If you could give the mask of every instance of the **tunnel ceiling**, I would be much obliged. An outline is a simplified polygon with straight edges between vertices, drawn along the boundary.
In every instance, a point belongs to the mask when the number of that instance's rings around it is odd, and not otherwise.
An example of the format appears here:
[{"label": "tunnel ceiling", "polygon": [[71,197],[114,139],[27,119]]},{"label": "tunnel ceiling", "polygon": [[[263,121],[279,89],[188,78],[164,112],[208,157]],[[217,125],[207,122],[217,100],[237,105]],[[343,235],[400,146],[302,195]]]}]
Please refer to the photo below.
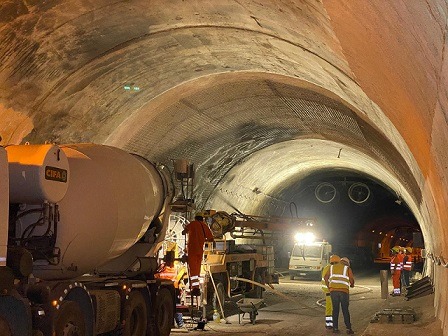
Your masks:
[{"label": "tunnel ceiling", "polygon": [[[198,171],[197,188],[200,195],[199,204],[203,205],[217,184],[222,181],[231,169],[253,153],[277,143],[284,142],[295,139],[319,139],[335,142],[345,147],[351,147],[380,162],[416,195],[417,200],[420,198],[417,185],[400,154],[381,132],[366,123],[348,108],[321,94],[273,79],[266,79],[261,75],[245,75],[233,74],[223,76],[222,84],[218,78],[213,85],[192,94],[173,101],[156,115],[141,113],[139,117],[133,118],[127,128],[125,149],[166,163],[170,158],[187,158],[194,162]],[[277,190],[271,190],[273,197],[291,181],[284,180],[276,163],[271,163],[269,149],[266,156],[253,166],[252,172],[246,172],[256,180],[265,176],[258,174],[258,166],[263,165],[263,169],[270,170],[270,179],[275,180]],[[285,152],[282,161],[283,166],[288,167],[291,160],[295,161],[295,155],[302,156],[302,161],[307,161],[310,157],[294,151],[294,144]],[[199,82],[191,85],[203,86]],[[352,167],[361,165],[353,162]]]},{"label": "tunnel ceiling", "polygon": [[[340,13],[348,15],[354,26],[366,25],[356,31],[367,37],[373,32],[394,36],[394,30],[404,34],[401,27],[389,26],[377,20],[377,13],[397,13],[407,20],[407,8],[413,13],[432,13],[439,21],[444,10],[430,4],[389,11],[393,4],[370,3],[366,12],[372,20],[353,21],[359,8],[347,2],[336,8],[331,2],[291,1],[226,1],[215,3],[204,1],[156,1],[56,0],[47,2],[11,0],[0,3],[0,119],[1,144],[54,142],[58,143],[91,142],[113,145],[141,155],[150,160],[170,164],[172,159],[183,158],[191,160],[196,166],[196,196],[198,206],[222,206],[235,203],[249,211],[281,211],[277,203],[286,202],[301,180],[316,171],[342,169],[384,182],[392,190],[406,197],[414,212],[418,212],[423,199],[422,190],[428,193],[437,183],[425,189],[420,167],[425,166],[435,180],[439,163],[427,159],[429,150],[423,147],[428,131],[411,94],[399,92],[413,86],[414,80],[424,86],[438,81],[429,70],[391,79],[389,75],[395,67],[403,74],[410,74],[412,69],[403,66],[418,63],[404,62],[399,65],[388,61],[407,48],[390,48],[391,56],[383,60],[384,46],[372,38],[375,54],[371,57],[363,43],[345,30],[345,19]],[[439,27],[435,22],[423,37],[434,36],[434,45],[440,40]],[[409,103],[405,105],[396,105],[388,89]],[[254,189],[263,191],[264,198],[252,202]],[[388,41],[386,47],[400,45],[400,39]],[[406,132],[410,126],[416,126],[414,138]],[[388,22],[402,22],[392,14]],[[416,150],[411,153],[408,144],[414,144]],[[406,47],[415,41],[405,38]],[[416,89],[417,98],[426,96]],[[419,35],[414,38],[420,42],[425,39]],[[434,56],[429,64],[438,64]],[[420,160],[420,165],[414,160],[414,153]],[[422,140],[416,146],[413,138]]]}]

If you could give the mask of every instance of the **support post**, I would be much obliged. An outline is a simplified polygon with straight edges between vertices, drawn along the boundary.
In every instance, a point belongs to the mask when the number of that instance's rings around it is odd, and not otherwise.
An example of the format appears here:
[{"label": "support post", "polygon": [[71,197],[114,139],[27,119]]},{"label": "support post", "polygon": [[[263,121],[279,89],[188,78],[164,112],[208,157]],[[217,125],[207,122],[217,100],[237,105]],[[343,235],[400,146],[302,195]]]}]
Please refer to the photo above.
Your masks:
[{"label": "support post", "polygon": [[380,270],[380,274],[381,292],[381,298],[383,299],[387,299],[388,297],[389,292],[388,291],[388,270]]}]

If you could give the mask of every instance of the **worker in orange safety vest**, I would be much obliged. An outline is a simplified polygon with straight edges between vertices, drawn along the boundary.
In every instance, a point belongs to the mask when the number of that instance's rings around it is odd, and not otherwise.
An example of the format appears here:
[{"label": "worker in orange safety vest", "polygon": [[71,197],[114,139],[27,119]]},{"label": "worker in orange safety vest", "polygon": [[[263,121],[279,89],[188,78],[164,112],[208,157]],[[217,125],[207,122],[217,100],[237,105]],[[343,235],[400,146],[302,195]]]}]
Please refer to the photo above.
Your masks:
[{"label": "worker in orange safety vest", "polygon": [[393,296],[400,296],[401,294],[401,274],[403,258],[402,259],[402,254],[399,253],[397,249],[391,249],[391,253],[392,255],[390,263],[390,267],[392,278],[393,288],[393,292],[390,294]]},{"label": "worker in orange safety vest", "polygon": [[322,281],[321,279],[322,286],[322,290],[325,294],[325,323],[326,329],[333,329],[333,323],[332,314],[333,310],[331,298],[329,289],[325,281],[325,276],[329,270],[331,265],[333,265],[340,262],[340,257],[337,255],[332,255],[329,260],[329,264],[328,264],[323,268],[322,273]]},{"label": "worker in orange safety vest", "polygon": [[342,257],[340,262],[330,266],[329,270],[324,277],[325,283],[329,289],[332,302],[333,314],[332,312],[333,328],[333,333],[340,333],[338,326],[339,312],[341,307],[344,320],[347,330],[347,334],[354,334],[354,332],[351,328],[351,323],[349,309],[349,287],[353,288],[355,282],[353,273],[350,267],[350,260],[346,257]]},{"label": "worker in orange safety vest", "polygon": [[213,235],[211,231],[204,221],[204,218],[200,215],[196,215],[195,220],[187,224],[183,232],[184,234],[188,234],[187,247],[188,260],[190,279],[191,296],[200,296],[200,284],[201,280],[200,277],[201,263],[203,258],[204,248],[203,246],[205,241],[213,241]]}]

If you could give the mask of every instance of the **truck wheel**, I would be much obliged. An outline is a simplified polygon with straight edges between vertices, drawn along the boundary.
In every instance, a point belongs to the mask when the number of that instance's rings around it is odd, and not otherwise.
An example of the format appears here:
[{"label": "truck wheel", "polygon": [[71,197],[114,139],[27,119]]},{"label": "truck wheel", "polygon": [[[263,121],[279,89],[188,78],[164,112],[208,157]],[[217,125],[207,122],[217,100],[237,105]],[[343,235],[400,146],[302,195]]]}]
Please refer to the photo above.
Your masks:
[{"label": "truck wheel", "polygon": [[221,282],[215,282],[216,286],[216,291],[213,292],[212,301],[212,306],[213,310],[216,310],[221,313],[221,308],[219,304],[218,297],[218,295],[222,306],[222,309],[224,309],[224,304],[226,295],[225,290],[224,284]]},{"label": "truck wheel", "polygon": [[211,320],[215,309],[222,316],[222,312],[217,298],[219,294],[222,306],[223,311],[225,309],[225,301],[227,296],[226,293],[226,289],[221,277],[214,277],[214,282],[216,287],[216,291],[210,279],[207,285],[209,289],[207,292],[207,297],[206,314],[206,318]]},{"label": "truck wheel", "polygon": [[129,297],[125,304],[124,310],[124,314],[123,319],[124,325],[123,336],[139,336],[146,335],[147,321],[147,306],[145,301],[142,295],[139,291],[132,291],[129,295]]},{"label": "truck wheel", "polygon": [[85,323],[84,316],[82,312],[78,303],[74,301],[63,301],[55,317],[54,326],[56,336],[85,336],[86,332],[86,328]]},{"label": "truck wheel", "polygon": [[292,274],[290,274],[290,280],[294,280],[294,275]]},{"label": "truck wheel", "polygon": [[13,336],[13,335],[9,326],[9,323],[2,318],[0,318],[0,335],[7,336]]},{"label": "truck wheel", "polygon": [[161,288],[158,292],[156,298],[155,309],[156,325],[160,336],[167,336],[170,334],[173,323],[174,315],[174,307],[173,298],[170,291],[166,288]]},{"label": "truck wheel", "polygon": [[[248,293],[247,297],[252,298],[256,298],[261,299],[263,296],[263,288],[257,285],[253,285],[255,286],[253,290]],[[260,273],[257,273],[255,276],[254,281],[258,283],[262,284],[262,277]]]}]

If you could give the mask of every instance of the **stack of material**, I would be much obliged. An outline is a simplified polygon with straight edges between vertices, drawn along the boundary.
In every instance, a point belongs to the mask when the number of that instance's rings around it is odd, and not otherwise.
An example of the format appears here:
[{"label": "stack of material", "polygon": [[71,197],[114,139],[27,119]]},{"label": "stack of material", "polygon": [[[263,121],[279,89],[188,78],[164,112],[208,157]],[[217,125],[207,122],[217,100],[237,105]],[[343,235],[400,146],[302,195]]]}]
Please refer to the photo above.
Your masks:
[{"label": "stack of material", "polygon": [[423,278],[412,284],[411,286],[407,287],[406,300],[409,300],[415,298],[420,297],[431,294],[434,292],[433,285],[430,278],[426,276],[426,277]]},{"label": "stack of material", "polygon": [[376,313],[371,322],[372,323],[413,323],[416,319],[416,315],[413,309],[408,307],[408,308],[383,309],[382,311]]}]

